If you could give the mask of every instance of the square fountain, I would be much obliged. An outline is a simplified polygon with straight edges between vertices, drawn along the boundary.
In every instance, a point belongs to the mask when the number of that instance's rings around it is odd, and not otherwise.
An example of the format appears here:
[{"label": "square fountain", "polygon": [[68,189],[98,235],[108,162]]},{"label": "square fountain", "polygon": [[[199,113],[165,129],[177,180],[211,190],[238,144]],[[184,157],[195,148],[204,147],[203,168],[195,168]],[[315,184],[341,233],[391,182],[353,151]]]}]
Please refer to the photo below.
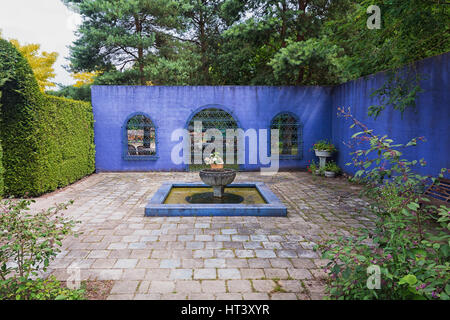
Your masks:
[{"label": "square fountain", "polygon": [[[145,208],[145,215],[148,216],[270,216],[285,217],[287,214],[287,208],[269,188],[264,183],[258,182],[245,182],[239,183],[229,184],[217,191],[211,185],[200,183],[164,183],[149,202]],[[214,191],[223,193],[223,197],[214,196]]]}]

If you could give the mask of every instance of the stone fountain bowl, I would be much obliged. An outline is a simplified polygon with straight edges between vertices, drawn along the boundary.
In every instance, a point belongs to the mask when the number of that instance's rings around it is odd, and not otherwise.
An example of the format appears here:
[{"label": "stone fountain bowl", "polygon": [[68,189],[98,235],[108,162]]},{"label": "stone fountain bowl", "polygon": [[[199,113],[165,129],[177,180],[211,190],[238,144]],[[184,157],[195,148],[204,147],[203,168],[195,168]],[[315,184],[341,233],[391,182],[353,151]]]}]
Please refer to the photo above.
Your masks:
[{"label": "stone fountain bowl", "polygon": [[206,184],[213,187],[214,191],[214,197],[222,197],[224,192],[225,187],[233,182],[236,176],[236,171],[231,169],[225,169],[217,170],[209,169],[201,170],[199,174],[202,181]]},{"label": "stone fountain bowl", "polygon": [[225,186],[231,184],[234,180],[236,176],[236,171],[231,169],[223,169],[219,170],[209,169],[203,169],[205,170],[201,170],[199,174],[202,181],[206,184],[212,186]]}]

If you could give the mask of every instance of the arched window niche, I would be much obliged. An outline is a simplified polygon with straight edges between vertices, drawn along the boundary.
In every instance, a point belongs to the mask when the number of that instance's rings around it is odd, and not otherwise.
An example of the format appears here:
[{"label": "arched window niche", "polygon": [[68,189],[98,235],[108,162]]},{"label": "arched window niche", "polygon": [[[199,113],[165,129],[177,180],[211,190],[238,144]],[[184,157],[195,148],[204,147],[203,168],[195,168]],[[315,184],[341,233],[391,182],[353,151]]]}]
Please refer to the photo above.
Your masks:
[{"label": "arched window niche", "polygon": [[150,117],[143,113],[134,113],[128,117],[124,124],[123,143],[123,156],[125,160],[154,160],[158,159],[157,150],[156,127]]},{"label": "arched window niche", "polygon": [[[272,119],[270,127],[272,129],[279,129],[279,140],[278,144],[279,152],[279,158],[282,160],[288,160],[303,159],[303,129],[296,115],[290,112],[283,112],[278,114]],[[275,154],[272,146],[271,148],[271,154]]]}]

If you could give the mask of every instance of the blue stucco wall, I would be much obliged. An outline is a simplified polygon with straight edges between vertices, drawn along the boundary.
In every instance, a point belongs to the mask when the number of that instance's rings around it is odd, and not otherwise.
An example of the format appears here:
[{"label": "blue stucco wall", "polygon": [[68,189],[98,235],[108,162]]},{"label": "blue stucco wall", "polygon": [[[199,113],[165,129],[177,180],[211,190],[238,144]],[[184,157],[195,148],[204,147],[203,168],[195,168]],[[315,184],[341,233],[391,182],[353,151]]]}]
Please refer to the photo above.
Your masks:
[{"label": "blue stucco wall", "polygon": [[[228,111],[234,118],[241,129],[270,129],[271,119],[281,112],[290,112],[298,118],[303,128],[303,158],[299,160],[280,160],[280,168],[285,169],[296,168],[305,168],[310,160],[317,160],[310,150],[313,143],[320,139],[328,139],[333,141],[339,150],[335,158],[340,166],[348,173],[355,173],[355,168],[344,166],[351,158],[349,149],[344,145],[356,131],[350,128],[350,121],[337,117],[337,107],[350,107],[355,116],[378,134],[386,134],[399,143],[406,143],[413,137],[424,136],[428,141],[410,149],[405,154],[405,158],[412,159],[424,158],[429,164],[425,167],[419,169],[421,173],[436,176],[443,167],[450,167],[450,144],[449,125],[450,121],[449,72],[450,53],[416,62],[417,71],[426,76],[421,85],[424,90],[418,97],[416,111],[406,110],[402,119],[400,112],[387,107],[376,121],[367,116],[368,106],[379,103],[369,95],[382,85],[387,77],[383,72],[333,87],[277,87],[255,86],[188,87],[132,86],[92,86],[92,99],[95,123],[96,164],[97,172],[106,171],[180,171],[187,170],[187,165],[174,165],[170,157],[172,148],[178,142],[171,142],[171,134],[176,129],[185,127],[194,114],[204,109],[214,107]],[[135,112],[146,113],[157,127],[157,160],[140,161],[123,159],[123,132],[126,119]],[[241,165],[242,170],[258,170],[262,165]],[[246,160],[248,164],[248,144]]]},{"label": "blue stucco wall", "polygon": [[353,115],[377,134],[386,134],[397,143],[406,143],[416,137],[423,136],[427,139],[426,143],[421,142],[415,147],[409,147],[403,158],[411,160],[424,158],[428,163],[426,167],[418,167],[420,173],[435,176],[439,173],[441,168],[450,168],[450,100],[449,65],[450,53],[422,60],[416,63],[417,71],[426,77],[420,84],[424,91],[418,97],[416,102],[417,111],[407,110],[402,117],[400,112],[387,107],[376,120],[367,116],[368,106],[378,104],[377,99],[369,97],[372,91],[382,86],[386,78],[386,73],[380,73],[343,84],[334,88],[332,96],[332,133],[333,141],[340,151],[337,155],[338,164],[348,173],[355,173],[356,169],[344,165],[351,160],[350,151],[342,142],[348,142],[357,129],[350,129],[351,121],[336,116],[338,107],[350,107]]},{"label": "blue stucco wall", "polygon": [[[92,99],[95,124],[96,164],[97,172],[109,171],[182,171],[188,168],[184,165],[174,165],[170,157],[172,149],[176,142],[171,142],[171,134],[175,129],[186,128],[189,120],[195,113],[203,109],[213,107],[220,108],[231,113],[241,129],[269,129],[272,118],[281,112],[290,112],[296,115],[303,127],[303,160],[280,160],[280,168],[305,168],[307,164],[314,156],[309,150],[314,141],[321,139],[331,139],[331,87],[273,87],[257,86],[185,87],[153,86],[149,87],[137,86],[92,86]],[[158,159],[146,161],[126,160],[122,158],[122,134],[126,119],[135,112],[148,114],[157,128],[157,149]],[[244,170],[257,170],[262,166],[246,164],[240,167]]]}]

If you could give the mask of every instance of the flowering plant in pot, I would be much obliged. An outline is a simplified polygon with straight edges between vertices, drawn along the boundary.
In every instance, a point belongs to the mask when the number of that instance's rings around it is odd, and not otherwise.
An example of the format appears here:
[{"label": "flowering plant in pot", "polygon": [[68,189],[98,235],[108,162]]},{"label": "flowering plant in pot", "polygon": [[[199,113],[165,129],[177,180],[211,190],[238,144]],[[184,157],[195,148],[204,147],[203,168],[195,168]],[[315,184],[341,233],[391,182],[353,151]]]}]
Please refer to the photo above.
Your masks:
[{"label": "flowering plant in pot", "polygon": [[331,143],[325,140],[318,140],[313,146],[316,156],[329,157],[331,157],[332,154],[337,151],[336,147]]},{"label": "flowering plant in pot", "polygon": [[333,161],[331,161],[326,164],[324,168],[324,173],[326,177],[333,178],[338,174],[341,173],[341,170],[339,166]]},{"label": "flowering plant in pot", "polygon": [[219,152],[215,152],[211,154],[210,157],[205,157],[204,159],[205,163],[211,166],[211,170],[212,169],[216,170],[223,169],[224,165],[224,162],[222,158],[221,157]]},{"label": "flowering plant in pot", "polygon": [[320,168],[318,164],[313,160],[307,168],[308,172],[312,173],[314,175],[319,175],[320,171]]}]

